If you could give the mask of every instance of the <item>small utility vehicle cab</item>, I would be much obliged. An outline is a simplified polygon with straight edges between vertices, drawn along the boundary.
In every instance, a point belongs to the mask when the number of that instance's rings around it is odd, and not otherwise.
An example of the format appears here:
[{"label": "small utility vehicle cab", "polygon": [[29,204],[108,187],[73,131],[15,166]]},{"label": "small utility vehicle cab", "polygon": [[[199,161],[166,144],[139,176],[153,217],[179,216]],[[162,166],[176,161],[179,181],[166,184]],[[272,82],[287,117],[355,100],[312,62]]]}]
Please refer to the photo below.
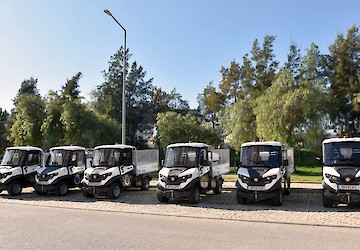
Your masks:
[{"label": "small utility vehicle cab", "polygon": [[34,188],[36,193],[40,194],[44,194],[50,192],[55,192],[56,195],[67,195],[69,187],[79,187],[82,178],[86,167],[86,151],[84,147],[76,146],[60,146],[56,147],[50,148],[48,157],[47,158],[45,166],[38,169],[35,179],[35,184]]},{"label": "small utility vehicle cab", "polygon": [[272,200],[273,204],[278,206],[282,205],[283,199],[283,194],[290,194],[290,175],[294,170],[294,156],[292,148],[286,149],[282,143],[278,142],[248,142],[241,145],[241,162],[237,173],[238,175],[238,179],[236,183],[237,189],[236,197],[239,204],[245,204],[249,201]]},{"label": "small utility vehicle cab", "polygon": [[5,154],[2,160],[0,168],[0,192],[4,190],[8,191],[9,195],[19,195],[22,191],[22,187],[29,187],[34,185],[34,178],[36,171],[42,164],[42,156],[43,152],[41,148],[35,147],[26,146],[24,147],[10,147],[6,149]]},{"label": "small utility vehicle cab", "polygon": [[151,178],[149,173],[158,171],[158,165],[159,157],[158,150],[138,150],[133,146],[116,144],[114,145],[103,145],[94,148],[94,154],[92,162],[92,166],[86,169],[84,177],[82,181],[82,191],[84,196],[89,198],[95,195],[105,195],[112,199],[117,198],[121,195],[121,190],[130,187],[139,187],[143,190],[148,190],[150,185]]},{"label": "small utility vehicle cab", "polygon": [[167,146],[164,166],[159,172],[159,177],[157,185],[157,197],[160,202],[166,202],[171,199],[180,198],[186,198],[191,203],[198,203],[200,199],[200,193],[205,193],[211,189],[216,194],[220,194],[222,190],[223,179],[221,175],[229,172],[230,162],[230,156],[229,149],[220,149],[212,150],[207,144],[201,143],[175,143]]},{"label": "small utility vehicle cab", "polygon": [[360,138],[333,138],[324,140],[322,145],[323,151],[323,182],[322,180],[323,188],[323,203],[324,207],[331,207],[335,203],[342,203],[346,204],[360,202]]}]

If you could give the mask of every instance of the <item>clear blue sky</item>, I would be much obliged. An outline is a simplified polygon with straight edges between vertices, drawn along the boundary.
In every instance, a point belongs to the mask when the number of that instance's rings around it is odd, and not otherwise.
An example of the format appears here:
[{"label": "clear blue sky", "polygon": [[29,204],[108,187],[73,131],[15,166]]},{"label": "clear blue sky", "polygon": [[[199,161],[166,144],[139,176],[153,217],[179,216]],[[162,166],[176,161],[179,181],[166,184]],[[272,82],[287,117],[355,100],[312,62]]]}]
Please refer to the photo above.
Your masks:
[{"label": "clear blue sky", "polygon": [[175,88],[189,104],[193,108],[197,107],[197,96],[211,80],[217,85],[221,78],[219,71],[222,66],[228,67],[233,59],[242,63],[242,56],[251,50],[253,41],[258,38],[261,43],[264,35],[276,35],[276,39],[274,48],[277,59],[283,66],[291,41],[296,42],[302,49],[302,54],[314,41],[320,48],[321,52],[327,53],[329,45],[334,42],[337,34],[346,32],[353,24],[360,25],[360,0],[303,0],[299,1],[287,0],[272,1],[264,0],[253,1],[231,0],[185,0],[179,1],[159,0],[0,0],[0,107],[9,111],[12,107],[12,102],[23,80],[33,77],[38,79],[38,87],[43,97],[50,90],[59,90],[66,81],[79,71],[84,74],[79,83],[82,96],[89,100],[89,92],[104,81],[101,71],[107,69],[109,59],[123,44],[123,32],[111,18],[102,12],[107,8],[127,30],[127,45],[133,55],[132,60],[136,60],[147,71],[147,78],[154,78],[153,84],[168,92]]}]

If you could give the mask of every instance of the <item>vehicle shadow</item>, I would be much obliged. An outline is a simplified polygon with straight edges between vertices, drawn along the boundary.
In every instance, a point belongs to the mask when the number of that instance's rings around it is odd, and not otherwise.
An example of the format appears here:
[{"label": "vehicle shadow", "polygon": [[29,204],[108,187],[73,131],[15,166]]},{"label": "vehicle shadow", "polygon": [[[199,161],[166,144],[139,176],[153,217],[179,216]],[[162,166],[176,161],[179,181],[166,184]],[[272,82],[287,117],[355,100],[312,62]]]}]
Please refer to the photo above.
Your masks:
[{"label": "vehicle shadow", "polygon": [[131,188],[123,191],[118,199],[109,199],[104,196],[97,196],[93,198],[85,198],[82,194],[79,188],[70,189],[68,195],[64,196],[57,196],[53,194],[49,194],[39,195],[34,192],[32,188],[25,189],[23,193],[18,196],[9,196],[7,192],[3,191],[0,195],[0,201],[12,200],[17,201],[31,202],[33,204],[45,204],[56,201],[60,203],[68,203],[68,207],[79,207],[79,204],[85,204],[85,206],[98,203],[103,207],[109,204],[113,205],[120,204],[148,206],[150,210],[152,206],[174,206],[179,208],[208,209],[234,211],[275,211],[298,212],[315,212],[319,213],[339,212],[343,213],[360,211],[360,204],[345,204],[335,205],[331,208],[327,208],[323,207],[321,190],[317,189],[299,188],[293,188],[291,194],[283,196],[283,202],[282,206],[273,206],[270,201],[265,201],[249,202],[245,205],[236,203],[236,189],[226,189],[220,194],[215,194],[211,191],[205,195],[201,195],[200,203],[196,204],[190,204],[185,200],[171,200],[165,203],[158,201],[156,194],[156,189],[152,187],[147,191],[141,191],[137,188]]}]

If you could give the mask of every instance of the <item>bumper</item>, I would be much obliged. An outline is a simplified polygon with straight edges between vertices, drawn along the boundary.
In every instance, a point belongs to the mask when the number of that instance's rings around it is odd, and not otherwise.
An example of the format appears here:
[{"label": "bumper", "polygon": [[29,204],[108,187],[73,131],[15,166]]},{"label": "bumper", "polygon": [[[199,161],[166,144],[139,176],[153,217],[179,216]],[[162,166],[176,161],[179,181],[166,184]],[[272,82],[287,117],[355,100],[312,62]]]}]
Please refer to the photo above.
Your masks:
[{"label": "bumper", "polygon": [[34,188],[36,192],[44,193],[51,192],[55,191],[55,185],[40,185],[36,184],[35,186],[34,184]]},{"label": "bumper", "polygon": [[281,190],[281,178],[279,181],[272,186],[269,190],[263,191],[250,191],[246,189],[243,188],[238,182],[238,180],[236,183],[237,189],[236,193],[237,197],[241,197],[246,199],[250,201],[257,201],[270,200],[276,198],[280,188]]},{"label": "bumper", "polygon": [[89,186],[85,184],[82,184],[81,190],[90,194],[97,195],[103,195],[108,193],[110,189],[110,187],[108,186]]},{"label": "bumper", "polygon": [[336,202],[346,204],[355,203],[359,203],[360,201],[360,191],[355,191],[357,190],[351,191],[335,191],[331,188],[325,184],[323,192],[324,196],[325,196]]},{"label": "bumper", "polygon": [[7,189],[7,185],[3,184],[0,184],[0,192],[1,192]]},{"label": "bumper", "polygon": [[157,188],[157,193],[163,195],[161,196],[165,197],[169,199],[182,198],[188,198],[191,192],[191,188],[187,186],[186,189],[182,190],[172,189],[165,189],[160,185],[158,183]]}]

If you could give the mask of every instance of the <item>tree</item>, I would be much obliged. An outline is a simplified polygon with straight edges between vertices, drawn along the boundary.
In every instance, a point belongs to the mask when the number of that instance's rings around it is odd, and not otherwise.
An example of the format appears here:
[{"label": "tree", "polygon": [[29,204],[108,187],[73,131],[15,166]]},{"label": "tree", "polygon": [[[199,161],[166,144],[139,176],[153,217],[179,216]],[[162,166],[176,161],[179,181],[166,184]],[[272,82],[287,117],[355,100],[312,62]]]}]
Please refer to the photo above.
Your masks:
[{"label": "tree", "polygon": [[257,39],[254,41],[252,51],[251,49],[252,58],[251,58],[254,63],[255,67],[254,71],[255,75],[255,91],[257,91],[259,95],[269,87],[270,87],[275,77],[276,72],[278,68],[279,62],[275,60],[275,56],[273,52],[273,44],[275,40],[275,36],[271,36],[267,35],[264,39],[262,48],[260,47]]},{"label": "tree", "polygon": [[154,121],[155,121],[158,113],[166,112],[168,111],[172,111],[180,113],[184,115],[188,113],[190,109],[188,102],[188,101],[183,100],[181,94],[177,93],[175,88],[172,90],[170,94],[169,94],[161,89],[156,87],[152,95],[151,105],[152,107],[152,112],[154,116],[153,122]]},{"label": "tree", "polygon": [[[145,80],[146,74],[142,66],[138,66],[136,62],[133,62],[127,75],[126,84],[126,137],[127,143],[136,146],[141,147],[143,143],[136,135],[136,133],[145,129],[151,121],[154,123],[154,118],[150,112],[152,96],[154,92],[154,88],[152,84],[153,79]],[[97,89],[92,92],[92,107],[99,115],[106,115],[120,123],[121,122],[122,104],[122,97],[123,61],[123,57],[126,56],[127,61],[128,63],[131,56],[127,50],[125,54],[122,47],[120,50],[110,58],[108,70],[103,72],[105,82],[97,87]],[[126,64],[126,68],[130,67]]]},{"label": "tree", "polygon": [[330,53],[329,58],[329,76],[330,84],[329,95],[332,101],[332,104],[329,111],[331,120],[339,129],[340,134],[345,133],[349,135],[360,132],[360,127],[358,126],[360,119],[360,112],[357,111],[357,103],[356,94],[360,92],[360,34],[357,26],[353,26],[349,29],[346,37],[342,34],[338,35],[335,41],[329,48]]},{"label": "tree", "polygon": [[223,127],[225,131],[226,136],[225,141],[229,142],[231,147],[239,151],[242,143],[249,141],[256,141],[257,138],[256,133],[256,117],[253,112],[254,100],[248,99],[241,99],[232,105],[226,107],[221,118],[220,122]]},{"label": "tree", "polygon": [[305,84],[298,86],[290,71],[285,69],[274,83],[265,91],[263,95],[257,98],[254,112],[256,116],[257,130],[257,134],[260,139],[280,141],[285,142],[289,145],[294,145],[294,133],[296,128],[312,127],[307,124],[318,124],[318,118],[315,114],[319,112],[318,108],[322,98],[323,97],[321,85],[317,84]]},{"label": "tree", "polygon": [[11,132],[8,138],[15,146],[23,145],[42,146],[42,141],[43,137],[41,131],[41,126],[45,117],[45,106],[43,101],[40,96],[38,96],[35,94],[21,94],[16,97],[16,103],[15,108],[16,112],[14,116],[14,122],[11,127]]},{"label": "tree", "polygon": [[296,81],[296,83],[300,74],[301,58],[301,51],[298,47],[298,45],[294,42],[293,41],[290,45],[290,50],[288,55],[287,58],[288,59],[284,66],[284,68],[288,70],[293,77],[295,78]]},{"label": "tree", "polygon": [[[230,64],[229,68],[222,67],[220,71],[222,75],[222,79],[219,85],[222,95],[226,97],[226,102],[229,103],[237,102],[239,94],[241,91],[240,66],[240,65],[233,60]],[[211,87],[207,90],[211,91]],[[204,93],[206,90],[205,88]]]},{"label": "tree", "polygon": [[212,128],[202,124],[204,123],[197,118],[189,115],[184,116],[175,112],[169,111],[171,112],[162,113],[158,114],[157,121],[157,129],[158,135],[161,145],[163,149],[168,145],[172,143],[181,142],[187,142],[191,141],[198,142],[202,142],[206,143],[215,147],[221,143],[221,138],[219,134],[215,132]]},{"label": "tree", "polygon": [[62,86],[62,98],[65,99],[76,99],[80,98],[80,94],[79,85],[78,83],[83,73],[79,72],[73,76],[70,80],[68,79],[65,85]]},{"label": "tree", "polygon": [[63,112],[64,107],[63,106],[65,100],[61,98],[61,97],[58,93],[54,91],[50,91],[45,99],[46,113],[46,117],[41,127],[41,130],[43,134],[44,140],[43,145],[44,149],[48,149],[53,146],[58,145],[65,145],[65,136],[64,125],[61,120],[61,116]]},{"label": "tree", "polygon": [[5,148],[8,146],[9,146],[9,142],[7,139],[7,138],[9,134],[8,125],[9,117],[9,113],[1,108],[0,109],[0,152],[4,152]]},{"label": "tree", "polygon": [[198,100],[199,106],[202,110],[202,114],[206,120],[212,123],[213,130],[218,124],[218,116],[220,112],[224,106],[225,100],[225,96],[221,93],[217,91],[212,82],[211,81],[205,89],[204,89],[203,93],[198,95]]},{"label": "tree", "polygon": [[63,111],[60,119],[64,126],[64,144],[70,144],[85,145],[88,147],[93,147],[97,145],[104,144],[113,144],[120,141],[116,139],[120,137],[120,129],[116,129],[120,126],[113,120],[105,116],[98,116],[93,112],[89,110],[85,104],[82,104],[80,100],[70,100],[64,103]]}]

